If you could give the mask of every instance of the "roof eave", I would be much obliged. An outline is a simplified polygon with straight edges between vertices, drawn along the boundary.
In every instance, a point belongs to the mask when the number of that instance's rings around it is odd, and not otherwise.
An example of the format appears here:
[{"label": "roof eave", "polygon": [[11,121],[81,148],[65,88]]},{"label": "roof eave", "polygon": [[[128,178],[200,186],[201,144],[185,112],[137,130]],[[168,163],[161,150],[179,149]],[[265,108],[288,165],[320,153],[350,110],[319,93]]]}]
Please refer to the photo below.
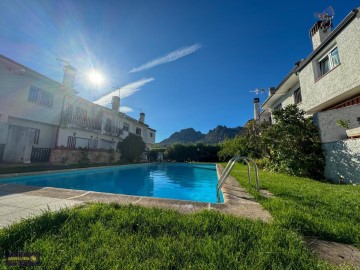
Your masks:
[{"label": "roof eave", "polygon": [[327,45],[354,19],[359,11],[360,7],[353,9],[347,16],[325,39],[305,60],[300,63],[300,64],[295,70],[296,73],[300,72],[303,68],[309,64],[316,55]]}]

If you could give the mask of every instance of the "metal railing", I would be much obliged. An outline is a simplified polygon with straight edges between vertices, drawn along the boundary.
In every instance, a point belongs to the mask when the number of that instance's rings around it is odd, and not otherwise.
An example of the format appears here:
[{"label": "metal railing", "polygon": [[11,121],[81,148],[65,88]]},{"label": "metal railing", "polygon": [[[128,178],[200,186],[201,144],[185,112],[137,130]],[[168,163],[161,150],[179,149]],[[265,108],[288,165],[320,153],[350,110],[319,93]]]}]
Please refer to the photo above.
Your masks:
[{"label": "metal railing", "polygon": [[101,132],[102,130],[102,124],[100,120],[90,118],[86,116],[82,116],[68,112],[63,112],[61,120],[61,123],[67,126],[75,126],[84,128],[92,130]]},{"label": "metal railing", "polygon": [[258,168],[255,162],[255,161],[248,157],[242,156],[234,156],[234,157],[230,159],[222,173],[217,183],[217,191],[216,189],[217,195],[217,201],[219,204],[220,200],[220,194],[221,188],[225,182],[228,176],[230,175],[231,171],[238,160],[243,160],[247,165],[248,180],[250,185],[251,185],[251,174],[250,176],[251,167],[250,163],[252,163],[254,167],[256,180],[256,190],[259,191],[259,185]]}]

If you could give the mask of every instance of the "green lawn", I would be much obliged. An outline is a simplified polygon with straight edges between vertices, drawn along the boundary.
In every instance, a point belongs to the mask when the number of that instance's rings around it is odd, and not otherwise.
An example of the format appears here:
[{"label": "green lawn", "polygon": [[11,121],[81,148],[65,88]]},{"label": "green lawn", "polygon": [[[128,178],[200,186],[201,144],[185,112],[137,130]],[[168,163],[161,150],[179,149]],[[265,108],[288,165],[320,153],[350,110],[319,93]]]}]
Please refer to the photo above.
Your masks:
[{"label": "green lawn", "polygon": [[268,199],[257,195],[253,188],[249,189],[247,178],[246,166],[238,164],[233,169],[232,175],[238,179],[242,186],[247,187],[251,192],[264,207],[269,210],[274,218],[274,222],[282,227],[302,234],[306,236],[314,236],[321,239],[353,244],[360,248],[360,186],[342,185],[320,182],[306,178],[289,176],[284,174],[273,174],[263,171],[259,171],[260,183],[260,187],[273,193],[277,197]]},{"label": "green lawn", "polygon": [[[132,206],[94,204],[86,207],[62,211],[58,213],[46,213],[39,217],[21,222],[7,229],[0,230],[0,255],[6,250],[17,251],[35,251],[41,253],[42,269],[191,269],[332,269],[329,265],[313,257],[305,247],[301,237],[296,233],[274,224],[267,224],[206,211],[196,214],[187,215],[168,210],[155,209]],[[5,268],[4,259],[1,260],[0,268]]]},{"label": "green lawn", "polygon": [[[275,198],[264,198],[248,185],[245,166],[237,164],[232,173],[256,198],[264,207],[270,211],[274,219],[271,224],[228,216],[215,212],[206,211],[195,214],[187,215],[168,210],[111,204],[92,204],[84,207],[67,210],[56,213],[45,213],[41,216],[23,221],[8,228],[0,230],[0,255],[7,251],[35,251],[40,253],[42,264],[40,268],[45,269],[177,269],[181,268],[194,269],[333,269],[330,265],[314,257],[305,247],[303,236],[312,236],[327,240],[353,244],[360,248],[360,186],[336,185],[319,182],[309,179],[260,171],[260,187],[274,193]],[[6,268],[4,258],[0,258],[0,268]]]}]

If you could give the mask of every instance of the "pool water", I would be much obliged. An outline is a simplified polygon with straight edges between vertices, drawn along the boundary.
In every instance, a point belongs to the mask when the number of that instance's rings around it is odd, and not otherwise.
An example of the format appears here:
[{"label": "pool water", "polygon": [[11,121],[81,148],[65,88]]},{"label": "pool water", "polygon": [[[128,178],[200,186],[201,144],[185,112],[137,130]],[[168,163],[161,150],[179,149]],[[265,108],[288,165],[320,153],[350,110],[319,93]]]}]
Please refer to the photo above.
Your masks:
[{"label": "pool water", "polygon": [[75,170],[64,172],[59,172],[53,173],[0,179],[0,183],[8,183],[46,187],[50,187],[92,191],[131,195],[154,197],[216,203],[216,184],[218,179],[215,164],[194,164],[172,163],[162,163],[160,164],[142,164],[136,165],[116,166],[104,168],[95,168],[83,170]]}]

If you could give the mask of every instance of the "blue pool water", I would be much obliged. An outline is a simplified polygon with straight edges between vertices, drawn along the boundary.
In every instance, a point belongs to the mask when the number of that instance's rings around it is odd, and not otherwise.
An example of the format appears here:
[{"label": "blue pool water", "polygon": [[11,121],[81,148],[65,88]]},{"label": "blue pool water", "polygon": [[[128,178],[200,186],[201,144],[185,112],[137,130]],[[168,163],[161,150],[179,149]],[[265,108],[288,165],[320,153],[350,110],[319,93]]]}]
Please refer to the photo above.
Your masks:
[{"label": "blue pool water", "polygon": [[0,179],[0,183],[10,183],[46,187],[62,188],[103,192],[122,194],[154,197],[216,203],[216,190],[217,176],[215,164],[193,164],[171,163],[164,163],[160,164],[145,164],[100,168],[53,173],[19,177],[15,177]]}]

